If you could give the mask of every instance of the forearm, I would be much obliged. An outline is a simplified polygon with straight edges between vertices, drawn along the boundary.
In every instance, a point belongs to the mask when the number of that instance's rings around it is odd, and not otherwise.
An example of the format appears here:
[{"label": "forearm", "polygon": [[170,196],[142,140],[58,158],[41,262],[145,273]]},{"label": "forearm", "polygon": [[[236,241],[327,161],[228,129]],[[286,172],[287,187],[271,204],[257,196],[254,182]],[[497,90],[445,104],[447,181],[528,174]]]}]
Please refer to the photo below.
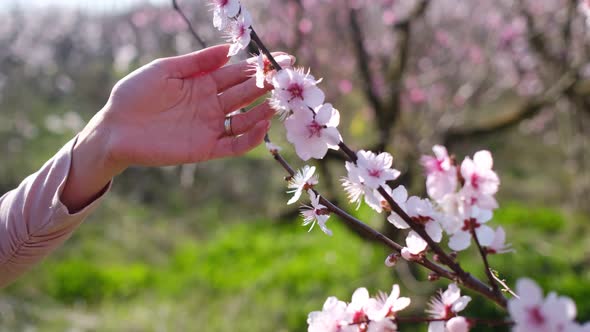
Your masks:
[{"label": "forearm", "polygon": [[[69,175],[72,163],[75,140],[71,140],[37,172],[29,176],[15,189],[0,197],[0,287],[5,286],[29,269],[62,244],[99,203],[98,198],[84,207],[80,206],[76,214],[62,203],[61,197],[68,181],[76,187],[76,181],[70,182]],[[108,190],[108,182],[88,197],[96,196],[96,194]],[[97,176],[96,183],[92,186],[101,186]]]},{"label": "forearm", "polygon": [[103,111],[97,113],[84,129],[79,133],[76,144],[72,151],[72,160],[68,177],[61,195],[61,200],[71,213],[75,213],[96,199],[114,176],[120,173],[125,168],[113,162],[112,153],[112,130],[109,126],[104,118]]}]

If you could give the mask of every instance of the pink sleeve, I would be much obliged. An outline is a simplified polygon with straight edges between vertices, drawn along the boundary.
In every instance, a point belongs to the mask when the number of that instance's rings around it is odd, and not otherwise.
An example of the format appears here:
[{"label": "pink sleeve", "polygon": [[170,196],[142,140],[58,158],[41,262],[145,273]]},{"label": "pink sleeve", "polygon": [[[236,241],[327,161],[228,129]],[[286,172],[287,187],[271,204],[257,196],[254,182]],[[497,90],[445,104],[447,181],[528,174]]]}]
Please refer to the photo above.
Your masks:
[{"label": "pink sleeve", "polygon": [[0,198],[0,288],[5,286],[29,269],[58,247],[68,238],[74,230],[97,206],[104,195],[110,188],[110,183],[97,199],[80,211],[70,214],[67,208],[60,200],[60,195],[63,190],[70,168],[72,149],[75,143],[76,138],[69,142],[37,172],[28,177],[15,189],[7,193]]}]

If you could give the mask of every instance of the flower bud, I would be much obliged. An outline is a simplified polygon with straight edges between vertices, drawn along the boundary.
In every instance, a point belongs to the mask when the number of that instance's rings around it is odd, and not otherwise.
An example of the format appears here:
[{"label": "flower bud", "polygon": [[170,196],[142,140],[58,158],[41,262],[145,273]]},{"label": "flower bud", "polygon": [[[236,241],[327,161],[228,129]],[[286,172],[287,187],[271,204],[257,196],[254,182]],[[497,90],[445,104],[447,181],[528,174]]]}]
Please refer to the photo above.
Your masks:
[{"label": "flower bud", "polygon": [[394,267],[397,262],[400,256],[398,253],[393,253],[389,255],[388,255],[385,261],[385,265],[389,267]]}]

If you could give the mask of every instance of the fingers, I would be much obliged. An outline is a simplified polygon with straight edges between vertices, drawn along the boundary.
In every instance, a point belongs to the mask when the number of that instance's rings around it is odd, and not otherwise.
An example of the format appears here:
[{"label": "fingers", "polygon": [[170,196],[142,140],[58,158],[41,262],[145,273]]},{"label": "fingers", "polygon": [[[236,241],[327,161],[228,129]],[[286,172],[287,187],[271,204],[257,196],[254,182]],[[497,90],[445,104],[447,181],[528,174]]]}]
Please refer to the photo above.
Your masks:
[{"label": "fingers", "polygon": [[159,60],[159,62],[166,70],[171,77],[181,79],[191,77],[196,75],[210,72],[221,67],[226,64],[229,59],[227,55],[229,48],[229,44],[225,44],[204,49],[196,52],[174,57],[166,58]]},{"label": "fingers", "polygon": [[224,114],[228,114],[253,102],[258,98],[262,96],[267,92],[273,88],[267,83],[263,89],[256,87],[256,78],[251,78],[228,89],[220,95],[218,97],[220,103]]},{"label": "fingers", "polygon": [[270,122],[267,119],[259,122],[250,130],[240,136],[236,136],[224,137],[219,140],[212,154],[212,158],[218,158],[232,156],[239,156],[249,151],[261,143],[270,126]]},{"label": "fingers", "polygon": [[[228,65],[218,69],[211,73],[211,76],[216,83],[218,92],[222,92],[231,87],[237,84],[244,82],[255,74],[255,66],[258,60],[258,57],[253,57],[234,64]],[[295,63],[295,58],[283,52],[273,52],[273,57],[280,59],[285,59],[282,65],[291,66]]]},{"label": "fingers", "polygon": [[235,135],[240,135],[245,133],[253,128],[258,123],[264,120],[269,120],[276,112],[270,106],[267,102],[265,102],[253,108],[247,112],[238,114],[233,116],[231,120],[232,133]]},{"label": "fingers", "polygon": [[251,59],[244,60],[237,63],[225,66],[215,71],[210,74],[214,81],[216,82],[217,90],[220,93],[233,86],[240,83],[244,82],[255,74],[255,69],[254,65],[256,62],[256,58],[249,58]]}]

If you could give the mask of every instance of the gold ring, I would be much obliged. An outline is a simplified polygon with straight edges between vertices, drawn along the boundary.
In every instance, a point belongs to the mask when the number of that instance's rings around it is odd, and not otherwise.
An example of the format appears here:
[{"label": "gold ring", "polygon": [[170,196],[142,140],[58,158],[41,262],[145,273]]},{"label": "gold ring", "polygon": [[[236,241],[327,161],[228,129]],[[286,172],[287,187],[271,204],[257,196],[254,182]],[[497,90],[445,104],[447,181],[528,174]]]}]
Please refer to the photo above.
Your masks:
[{"label": "gold ring", "polygon": [[225,134],[229,136],[233,136],[232,123],[232,118],[233,117],[229,116],[225,118],[224,123],[224,128]]}]

